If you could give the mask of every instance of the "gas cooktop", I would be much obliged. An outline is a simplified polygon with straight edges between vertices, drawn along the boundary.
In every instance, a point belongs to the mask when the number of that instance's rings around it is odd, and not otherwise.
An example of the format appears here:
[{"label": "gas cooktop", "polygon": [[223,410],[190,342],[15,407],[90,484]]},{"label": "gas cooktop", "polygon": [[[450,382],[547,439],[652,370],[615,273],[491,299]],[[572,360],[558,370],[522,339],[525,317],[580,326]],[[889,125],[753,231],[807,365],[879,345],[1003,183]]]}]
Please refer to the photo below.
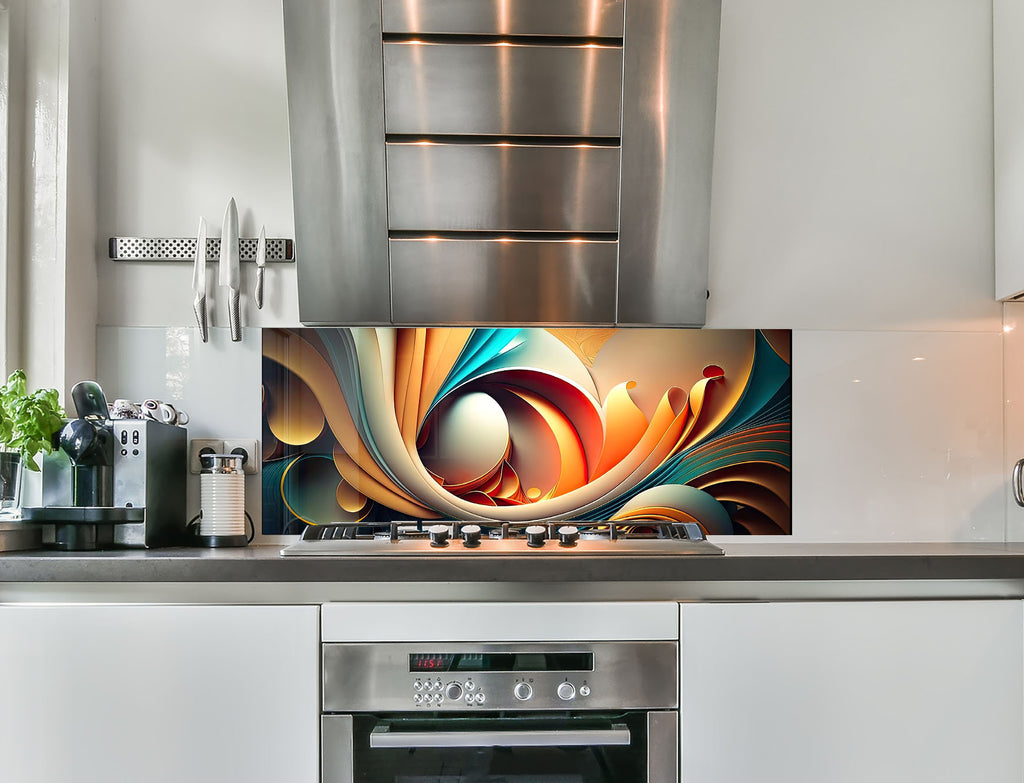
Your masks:
[{"label": "gas cooktop", "polygon": [[343,523],[307,526],[299,541],[282,549],[282,556],[444,556],[513,555],[568,556],[721,555],[723,550],[707,541],[698,524],[632,520],[627,522],[588,521],[528,523],[423,522]]}]

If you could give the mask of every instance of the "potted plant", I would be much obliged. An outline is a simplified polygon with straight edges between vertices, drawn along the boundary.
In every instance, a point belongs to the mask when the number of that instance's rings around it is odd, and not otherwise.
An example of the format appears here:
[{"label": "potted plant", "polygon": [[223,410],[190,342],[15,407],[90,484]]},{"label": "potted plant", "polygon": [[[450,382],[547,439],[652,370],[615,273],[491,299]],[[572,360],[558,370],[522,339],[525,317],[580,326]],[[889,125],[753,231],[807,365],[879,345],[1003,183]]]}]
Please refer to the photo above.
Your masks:
[{"label": "potted plant", "polygon": [[20,506],[21,475],[24,468],[38,472],[40,468],[36,461],[37,454],[53,452],[53,436],[60,431],[64,423],[64,412],[59,403],[58,392],[54,389],[40,389],[29,393],[24,370],[14,370],[0,390],[0,513],[16,513]]}]

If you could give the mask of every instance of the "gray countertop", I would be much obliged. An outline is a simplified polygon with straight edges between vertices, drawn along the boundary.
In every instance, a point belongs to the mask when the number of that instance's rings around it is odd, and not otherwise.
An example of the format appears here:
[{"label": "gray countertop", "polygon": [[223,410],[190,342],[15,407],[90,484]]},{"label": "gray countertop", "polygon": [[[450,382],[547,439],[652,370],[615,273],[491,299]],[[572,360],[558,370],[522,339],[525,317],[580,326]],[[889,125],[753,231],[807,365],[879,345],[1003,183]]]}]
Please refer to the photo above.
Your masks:
[{"label": "gray countertop", "polygon": [[721,543],[725,556],[545,556],[528,553],[495,557],[473,553],[458,557],[280,557],[280,545],[264,545],[233,549],[203,549],[181,548],[92,552],[29,551],[0,554],[0,583],[74,582],[79,583],[269,582],[282,583],[457,583],[728,582],[739,583],[777,581],[854,582],[868,580],[951,580],[1024,581],[1024,543],[832,544],[758,541],[747,543]]}]

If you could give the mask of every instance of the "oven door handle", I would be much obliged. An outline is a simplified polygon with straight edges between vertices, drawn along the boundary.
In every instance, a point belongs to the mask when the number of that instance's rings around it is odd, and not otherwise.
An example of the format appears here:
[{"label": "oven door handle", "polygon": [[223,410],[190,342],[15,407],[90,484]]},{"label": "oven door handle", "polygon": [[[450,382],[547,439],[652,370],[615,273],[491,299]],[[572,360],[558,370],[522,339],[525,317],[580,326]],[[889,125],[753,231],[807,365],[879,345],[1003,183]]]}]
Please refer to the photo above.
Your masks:
[{"label": "oven door handle", "polygon": [[390,724],[382,723],[373,728],[369,737],[370,748],[524,747],[595,746],[628,745],[632,742],[629,728],[623,724],[613,724],[607,729],[574,729],[543,731],[539,730],[475,731],[391,731]]}]

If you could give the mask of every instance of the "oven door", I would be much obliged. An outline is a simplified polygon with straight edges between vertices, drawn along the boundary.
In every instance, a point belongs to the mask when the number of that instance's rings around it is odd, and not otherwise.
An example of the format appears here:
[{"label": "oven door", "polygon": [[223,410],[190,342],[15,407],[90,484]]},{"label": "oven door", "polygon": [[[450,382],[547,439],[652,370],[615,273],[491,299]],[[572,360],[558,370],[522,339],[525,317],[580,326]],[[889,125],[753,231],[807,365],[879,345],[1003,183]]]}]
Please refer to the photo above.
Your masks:
[{"label": "oven door", "polygon": [[673,711],[636,713],[577,713],[572,715],[530,714],[460,717],[430,717],[422,715],[323,715],[322,720],[322,770],[324,783],[678,783],[678,714]]}]

